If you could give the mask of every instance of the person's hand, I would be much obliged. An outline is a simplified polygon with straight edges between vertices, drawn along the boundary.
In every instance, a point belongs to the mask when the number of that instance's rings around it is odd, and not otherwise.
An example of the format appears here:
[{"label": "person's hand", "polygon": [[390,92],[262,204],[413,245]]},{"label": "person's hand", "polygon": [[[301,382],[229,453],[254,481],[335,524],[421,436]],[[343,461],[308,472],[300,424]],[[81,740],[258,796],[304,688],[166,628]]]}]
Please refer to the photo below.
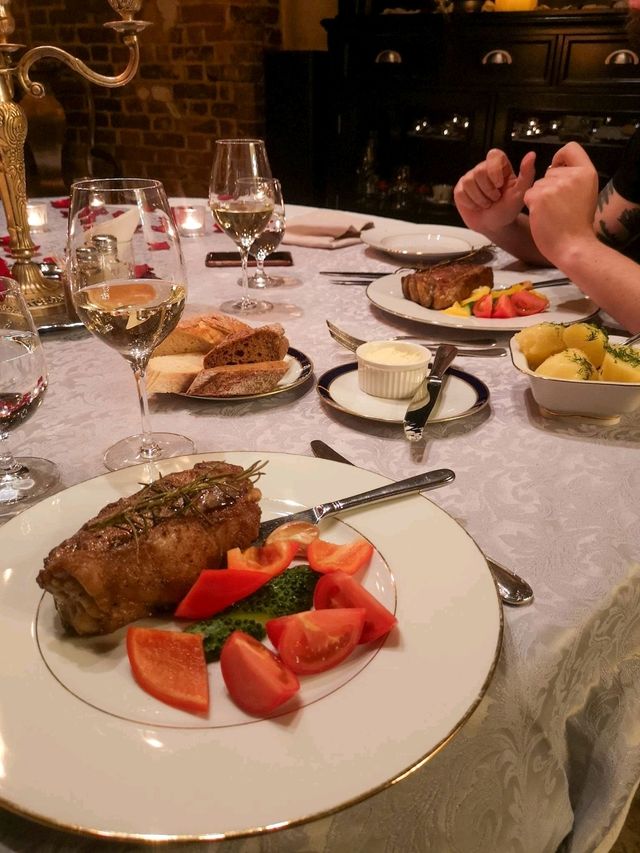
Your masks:
[{"label": "person's hand", "polygon": [[535,152],[529,152],[523,157],[517,176],[505,153],[498,149],[490,149],[485,160],[461,177],[454,189],[454,199],[458,210],[463,220],[468,227],[486,234],[494,234],[514,222],[523,208],[525,192],[532,186],[535,176]]},{"label": "person's hand", "polygon": [[589,243],[596,239],[593,229],[593,224],[598,196],[598,178],[596,170],[583,148],[574,141],[557,151],[544,177],[534,183],[525,195],[524,200],[529,209],[529,222],[532,236],[539,250],[557,266],[568,251],[575,249],[578,244]]}]

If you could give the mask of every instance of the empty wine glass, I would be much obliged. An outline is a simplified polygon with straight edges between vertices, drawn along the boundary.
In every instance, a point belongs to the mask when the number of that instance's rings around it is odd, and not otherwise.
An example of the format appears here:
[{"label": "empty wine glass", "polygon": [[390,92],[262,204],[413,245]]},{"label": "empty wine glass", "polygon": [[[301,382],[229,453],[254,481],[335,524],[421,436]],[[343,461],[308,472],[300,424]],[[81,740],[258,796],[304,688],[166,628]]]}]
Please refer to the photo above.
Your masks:
[{"label": "empty wine glass", "polygon": [[[250,255],[256,259],[256,272],[248,280],[248,287],[260,289],[270,287],[277,287],[296,282],[291,277],[275,276],[267,274],[264,266],[266,258],[276,250],[284,235],[286,223],[284,202],[280,182],[273,178],[267,180],[271,186],[274,203],[273,211],[265,229],[255,238],[249,250]],[[238,182],[242,184],[242,179]]]},{"label": "empty wine glass", "polygon": [[267,301],[254,299],[249,296],[247,267],[249,250],[256,237],[266,228],[274,209],[273,185],[268,180],[271,176],[263,140],[228,139],[216,141],[209,193],[209,202],[215,219],[222,229],[236,244],[240,252],[242,267],[242,295],[240,300],[232,300],[222,303],[221,310],[232,313],[247,314],[263,313],[274,307]]},{"label": "empty wine glass", "polygon": [[8,447],[9,433],[29,418],[40,405],[48,383],[47,372],[43,349],[33,319],[17,282],[9,278],[0,277],[0,516],[17,511],[24,502],[42,496],[58,482],[59,474],[56,464],[46,459],[35,457],[14,457]]},{"label": "empty wine glass", "polygon": [[122,355],[131,367],[136,381],[142,422],[142,432],[121,440],[107,450],[104,456],[105,466],[111,470],[193,452],[195,444],[185,436],[151,431],[145,379],[146,368],[152,351],[175,327],[183,311],[187,290],[185,267],[176,227],[162,184],[158,181],[142,178],[85,179],[72,185],[69,221],[68,256],[68,275],[73,303],[82,322],[95,336]]}]

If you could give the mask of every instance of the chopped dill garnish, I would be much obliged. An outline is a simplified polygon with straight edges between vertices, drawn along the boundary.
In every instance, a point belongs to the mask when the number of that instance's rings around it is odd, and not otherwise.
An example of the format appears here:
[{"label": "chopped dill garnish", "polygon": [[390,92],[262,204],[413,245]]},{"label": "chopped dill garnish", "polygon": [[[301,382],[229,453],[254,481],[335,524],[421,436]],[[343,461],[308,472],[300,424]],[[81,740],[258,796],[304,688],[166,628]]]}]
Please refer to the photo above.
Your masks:
[{"label": "chopped dill garnish", "polygon": [[578,374],[581,380],[589,380],[596,372],[594,367],[588,359],[580,351],[575,351],[567,350],[567,356],[569,360],[575,363],[578,367]]},{"label": "chopped dill garnish", "polygon": [[630,346],[605,344],[605,349],[613,358],[628,364],[633,367],[640,367],[640,351],[637,350]]}]

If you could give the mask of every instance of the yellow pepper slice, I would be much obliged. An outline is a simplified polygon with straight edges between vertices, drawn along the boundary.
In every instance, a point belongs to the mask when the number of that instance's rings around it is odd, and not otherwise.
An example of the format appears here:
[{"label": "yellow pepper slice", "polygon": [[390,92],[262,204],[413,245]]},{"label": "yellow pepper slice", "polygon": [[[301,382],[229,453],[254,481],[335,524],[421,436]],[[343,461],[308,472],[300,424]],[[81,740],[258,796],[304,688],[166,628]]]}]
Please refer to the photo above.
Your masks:
[{"label": "yellow pepper slice", "polygon": [[463,305],[458,302],[454,302],[449,308],[443,309],[442,313],[445,313],[456,316],[471,316],[471,305]]}]

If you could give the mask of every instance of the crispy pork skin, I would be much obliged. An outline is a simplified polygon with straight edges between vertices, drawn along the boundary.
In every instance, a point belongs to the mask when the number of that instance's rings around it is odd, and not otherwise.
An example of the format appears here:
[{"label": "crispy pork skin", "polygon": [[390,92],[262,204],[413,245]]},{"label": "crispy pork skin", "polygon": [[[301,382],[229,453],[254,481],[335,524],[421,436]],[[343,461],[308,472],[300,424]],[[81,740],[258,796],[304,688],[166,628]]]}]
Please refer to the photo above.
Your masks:
[{"label": "crispy pork skin", "polygon": [[479,265],[460,263],[449,263],[405,275],[401,279],[403,296],[427,308],[442,310],[468,297],[475,288],[482,286],[493,287],[493,272],[491,268]]},{"label": "crispy pork skin", "polygon": [[[200,462],[191,469],[165,476],[131,496],[105,506],[96,517],[85,523],[81,529],[50,552],[37,578],[38,584],[53,595],[60,618],[67,631],[79,635],[93,635],[109,633],[139,618],[173,610],[203,569],[220,567],[227,550],[234,547],[247,548],[258,535],[260,519],[260,493],[248,478],[240,478],[242,467],[219,462]],[[151,508],[141,502],[165,492],[199,484],[206,478],[223,476],[229,478],[195,490],[191,506],[183,491],[172,497],[163,497],[159,504]]]}]

